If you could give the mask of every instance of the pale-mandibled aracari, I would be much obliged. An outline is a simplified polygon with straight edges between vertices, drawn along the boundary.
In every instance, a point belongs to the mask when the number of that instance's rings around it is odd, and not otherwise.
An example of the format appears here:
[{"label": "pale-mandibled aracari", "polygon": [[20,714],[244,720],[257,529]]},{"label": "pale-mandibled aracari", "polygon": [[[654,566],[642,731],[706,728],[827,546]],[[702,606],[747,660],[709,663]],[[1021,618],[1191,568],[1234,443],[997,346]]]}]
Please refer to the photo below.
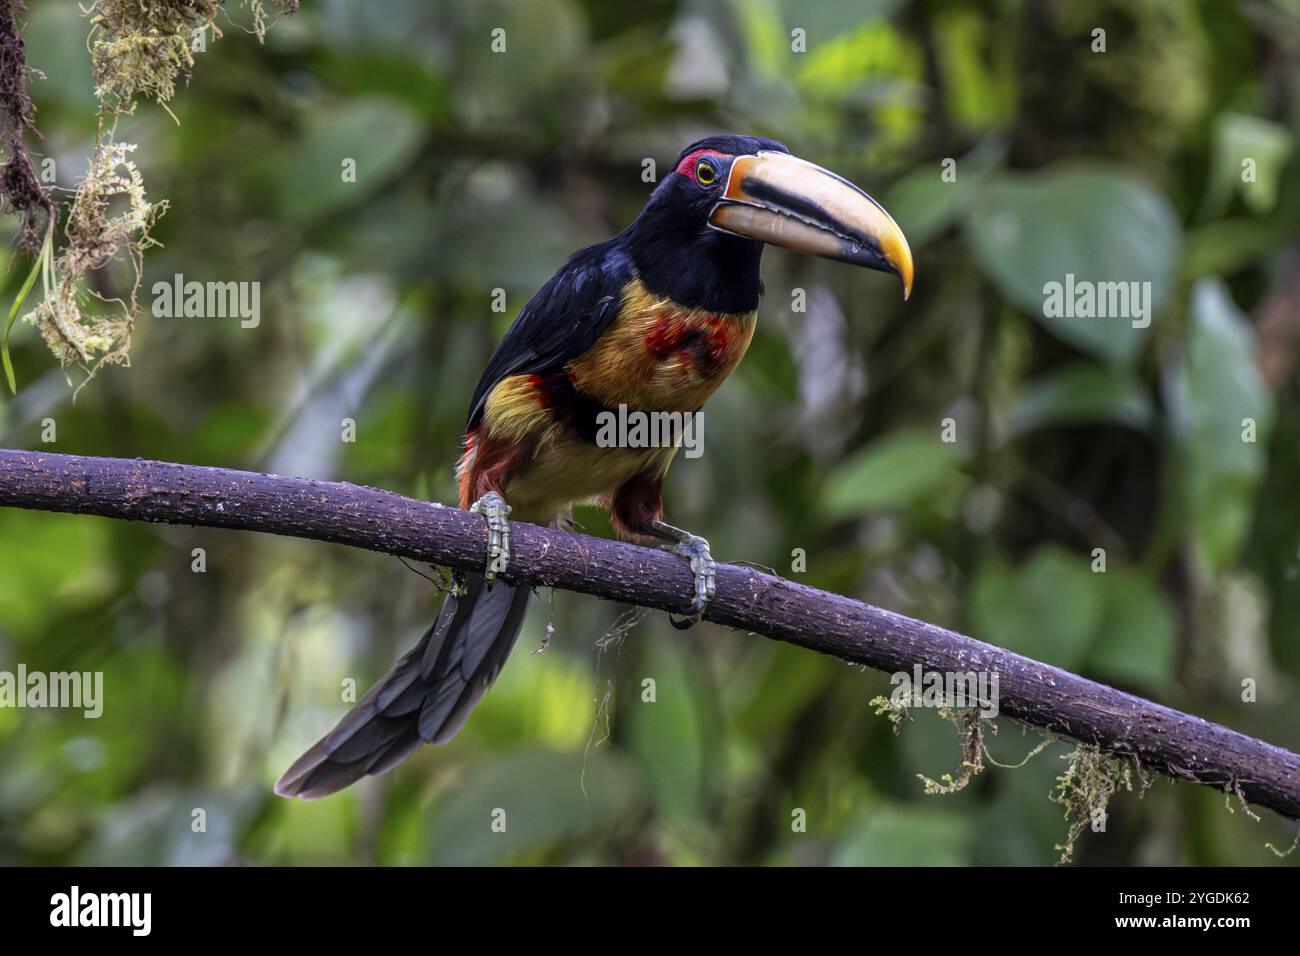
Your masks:
[{"label": "pale-mandibled aracari", "polygon": [[505,663],[521,628],[531,589],[493,580],[510,556],[508,516],[546,526],[567,516],[572,503],[594,500],[610,509],[614,531],[623,539],[660,541],[690,561],[697,582],[687,621],[697,620],[713,593],[715,567],[706,541],[663,522],[661,487],[676,447],[604,447],[595,440],[597,415],[619,407],[647,412],[695,413],[740,362],[751,340],[763,287],[758,267],[765,242],[898,275],[910,295],[914,269],[906,238],[888,213],[866,193],[838,175],[790,155],[785,145],[768,139],[723,134],[687,146],[634,221],[616,237],[580,250],[532,297],[496,348],[470,401],[464,451],[458,466],[460,506],[484,515],[489,527],[489,562],[485,572],[468,574],[446,599],[433,626],[329,733],[288,769],[275,786],[279,795],[318,798],[396,766],[420,746],[451,740]]}]

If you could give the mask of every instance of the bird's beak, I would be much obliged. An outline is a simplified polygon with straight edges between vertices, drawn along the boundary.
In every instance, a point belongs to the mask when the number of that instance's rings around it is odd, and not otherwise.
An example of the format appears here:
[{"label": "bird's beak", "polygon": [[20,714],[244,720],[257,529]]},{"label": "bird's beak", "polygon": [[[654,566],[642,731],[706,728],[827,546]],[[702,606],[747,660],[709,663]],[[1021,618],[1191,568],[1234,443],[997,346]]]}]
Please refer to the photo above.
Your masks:
[{"label": "bird's beak", "polygon": [[903,282],[905,300],[910,295],[913,279],[913,261],[908,243],[900,228],[882,206],[855,185],[822,167],[783,153],[766,151],[738,157],[733,161],[726,186],[709,216],[709,224],[718,230],[819,256],[897,273]]}]

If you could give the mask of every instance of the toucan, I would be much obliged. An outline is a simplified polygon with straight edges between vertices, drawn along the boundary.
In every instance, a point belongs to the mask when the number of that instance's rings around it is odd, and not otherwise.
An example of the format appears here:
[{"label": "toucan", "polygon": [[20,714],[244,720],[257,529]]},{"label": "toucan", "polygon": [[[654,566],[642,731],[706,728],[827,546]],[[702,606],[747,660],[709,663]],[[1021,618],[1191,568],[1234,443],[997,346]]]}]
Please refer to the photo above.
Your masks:
[{"label": "toucan", "polygon": [[463,452],[457,468],[460,507],[484,516],[489,534],[485,571],[463,574],[448,594],[433,625],[334,728],[289,768],[274,787],[279,795],[316,799],[393,768],[423,744],[442,744],[453,738],[502,668],[522,626],[531,589],[496,579],[508,567],[510,519],[550,526],[568,520],[573,503],[594,501],[609,510],[614,534],[628,540],[660,543],[691,563],[695,586],[680,627],[698,620],[714,593],[716,568],[707,541],[664,521],[661,485],[681,443],[600,442],[599,430],[614,410],[695,414],[743,358],[754,333],[761,294],[760,261],[765,243],[898,275],[906,299],[913,283],[913,261],[905,235],[884,208],[861,189],[833,172],[794,156],[775,139],[717,134],[687,146],[631,224],[614,238],[581,249],[528,301],[489,359],[469,405]]}]

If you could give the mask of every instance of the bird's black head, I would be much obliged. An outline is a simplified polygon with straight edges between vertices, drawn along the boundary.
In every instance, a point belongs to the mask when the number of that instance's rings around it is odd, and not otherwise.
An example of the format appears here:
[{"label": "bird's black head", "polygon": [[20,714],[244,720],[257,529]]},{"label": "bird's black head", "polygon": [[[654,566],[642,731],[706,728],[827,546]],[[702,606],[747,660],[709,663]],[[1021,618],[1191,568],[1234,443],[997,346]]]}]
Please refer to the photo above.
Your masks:
[{"label": "bird's black head", "polygon": [[649,290],[684,306],[734,313],[756,309],[762,290],[759,266],[763,243],[773,243],[804,252],[898,273],[910,294],[913,266],[905,238],[888,214],[865,193],[841,177],[792,156],[784,145],[772,139],[735,135],[716,135],[696,141],[682,151],[670,173],[657,186],[642,212],[620,238]]},{"label": "bird's black head", "polygon": [[647,211],[661,205],[683,221],[689,221],[698,229],[707,228],[709,217],[727,183],[733,162],[740,156],[755,156],[762,152],[790,155],[787,147],[773,139],[733,135],[717,135],[698,140],[685,148],[679,155],[672,171],[655,190],[647,206]]}]

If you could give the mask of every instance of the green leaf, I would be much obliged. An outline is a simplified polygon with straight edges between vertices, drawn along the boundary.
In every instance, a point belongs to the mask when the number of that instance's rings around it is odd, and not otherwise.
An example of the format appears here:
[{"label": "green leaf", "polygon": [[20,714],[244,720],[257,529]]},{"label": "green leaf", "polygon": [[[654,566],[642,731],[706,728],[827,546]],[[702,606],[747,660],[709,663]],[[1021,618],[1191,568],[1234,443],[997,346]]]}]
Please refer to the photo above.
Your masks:
[{"label": "green leaf", "polygon": [[926,807],[889,805],[865,814],[846,839],[839,842],[831,859],[833,866],[960,866],[970,863],[966,855],[975,835],[973,820],[955,811]]},{"label": "green leaf", "polygon": [[[401,102],[385,97],[364,97],[320,109],[314,115],[304,139],[285,169],[281,192],[285,214],[301,220],[311,220],[342,205],[358,201],[389,185],[389,180],[412,159],[419,147],[423,129],[415,112]],[[344,161],[355,162],[355,182],[344,181]]]},{"label": "green leaf", "polygon": [[708,717],[700,712],[701,703],[693,692],[695,685],[679,653],[662,641],[648,642],[642,674],[655,679],[655,702],[637,705],[632,711],[630,738],[639,761],[645,769],[658,812],[664,818],[678,820],[694,818],[700,814],[706,763],[704,744]]},{"label": "green leaf", "polygon": [[899,84],[920,74],[921,58],[914,44],[889,21],[875,20],[828,34],[819,40],[814,30],[808,29],[808,52],[795,57],[797,67],[795,74],[798,87],[805,95],[818,100],[839,99],[862,92],[864,84]]},{"label": "green leaf", "polygon": [[1034,174],[1008,174],[984,188],[968,221],[968,239],[980,268],[1006,298],[1040,322],[1056,336],[1116,367],[1133,363],[1150,333],[1150,327],[1135,327],[1131,302],[1128,317],[1093,318],[1045,315],[1049,283],[1065,284],[1069,275],[1078,283],[1141,282],[1147,319],[1155,319],[1168,298],[1179,259],[1182,239],[1176,214],[1166,196],[1123,167],[1090,165],[1067,167]]},{"label": "green leaf", "polygon": [[1294,237],[1295,230],[1293,217],[1285,214],[1285,210],[1278,210],[1274,215],[1264,218],[1240,217],[1210,222],[1188,232],[1182,271],[1185,279],[1192,280],[1232,274],[1248,266],[1257,260],[1270,257],[1278,247],[1290,242]]},{"label": "green leaf", "polygon": [[[1226,210],[1233,194],[1239,192],[1244,202],[1255,213],[1267,213],[1277,204],[1279,179],[1293,147],[1291,135],[1285,126],[1258,117],[1225,111],[1218,117],[1214,133],[1214,149],[1207,191],[1201,210],[1202,218],[1216,218]],[[1244,180],[1245,161],[1250,161],[1253,181]]]},{"label": "green leaf", "polygon": [[955,163],[956,180],[944,182],[942,165],[930,163],[923,164],[897,182],[889,192],[884,205],[905,230],[912,248],[917,248],[939,235],[964,217],[975,203],[980,185],[992,175],[1004,152],[1000,143],[987,139]]},{"label": "green leaf", "polygon": [[1168,601],[1155,580],[1139,569],[1112,565],[1105,571],[1094,571],[1091,556],[1067,552],[1054,546],[1044,546],[1017,567],[998,560],[980,569],[972,587],[971,610],[978,638],[1069,670],[1086,672],[1131,685],[1163,688],[1175,677],[1176,621]]},{"label": "green leaf", "polygon": [[1010,439],[1039,428],[1070,424],[1113,423],[1146,430],[1152,420],[1151,404],[1143,384],[1128,374],[1088,363],[1077,363],[1053,372],[1031,383],[1011,408],[1002,424],[1005,438]]},{"label": "green leaf", "polygon": [[11,509],[0,512],[0,585],[0,618],[7,634],[22,639],[38,634],[42,626],[48,626],[50,601],[56,599],[63,613],[70,613],[104,599],[112,590],[118,575],[119,564],[110,559],[113,529],[77,518],[40,512]]},{"label": "green leaf", "polygon": [[42,257],[38,255],[26,279],[20,289],[9,311],[2,338],[0,338],[0,359],[11,394],[16,394],[16,380],[8,347],[9,336],[17,316],[40,271],[42,263]]},{"label": "green leaf", "polygon": [[1253,331],[1218,280],[1202,280],[1193,289],[1184,355],[1169,375],[1170,416],[1175,438],[1175,474],[1179,480],[1186,524],[1190,531],[1195,553],[1203,567],[1218,571],[1230,564],[1243,542],[1253,512],[1254,494],[1265,468],[1265,450],[1274,412],[1272,398],[1258,370]]},{"label": "green leaf", "polygon": [[973,582],[970,603],[977,638],[1066,669],[1077,670],[1084,661],[1094,640],[1105,606],[1104,587],[1086,559],[1053,546],[1042,547],[1018,567],[997,561],[983,565]]},{"label": "green leaf", "polygon": [[604,835],[621,820],[633,818],[641,804],[635,772],[626,762],[609,753],[593,754],[585,764],[581,753],[569,754],[532,750],[484,760],[466,774],[439,800],[429,839],[432,862],[438,865],[481,865],[515,861],[536,861],[539,855],[590,837]]},{"label": "green leaf", "polygon": [[1089,555],[1070,553],[1054,546],[1043,546],[1017,567],[998,560],[981,568],[972,586],[971,610],[978,638],[1066,669],[1084,671],[1124,683],[1163,687],[1175,677],[1176,621],[1168,600],[1154,579],[1136,568],[1111,565],[1105,572],[1095,571]]},{"label": "green leaf", "polygon": [[1176,654],[1176,621],[1168,600],[1153,579],[1136,570],[1111,569],[1107,573],[1096,575],[1105,590],[1106,606],[1099,627],[1097,642],[1087,656],[1087,669],[1101,677],[1125,683],[1162,688],[1173,679]]},{"label": "green leaf", "polygon": [[966,130],[1008,128],[1014,120],[1018,101],[1018,84],[1015,55],[1009,47],[996,41],[1002,26],[977,9],[971,8],[966,10],[952,9],[933,19],[932,27],[934,47],[943,64],[944,82],[942,86],[944,103],[950,118]]},{"label": "green leaf", "polygon": [[937,430],[909,428],[892,432],[872,442],[838,466],[827,479],[821,503],[831,517],[840,517],[869,512],[896,509],[960,480],[959,461],[953,444],[942,442]]}]

